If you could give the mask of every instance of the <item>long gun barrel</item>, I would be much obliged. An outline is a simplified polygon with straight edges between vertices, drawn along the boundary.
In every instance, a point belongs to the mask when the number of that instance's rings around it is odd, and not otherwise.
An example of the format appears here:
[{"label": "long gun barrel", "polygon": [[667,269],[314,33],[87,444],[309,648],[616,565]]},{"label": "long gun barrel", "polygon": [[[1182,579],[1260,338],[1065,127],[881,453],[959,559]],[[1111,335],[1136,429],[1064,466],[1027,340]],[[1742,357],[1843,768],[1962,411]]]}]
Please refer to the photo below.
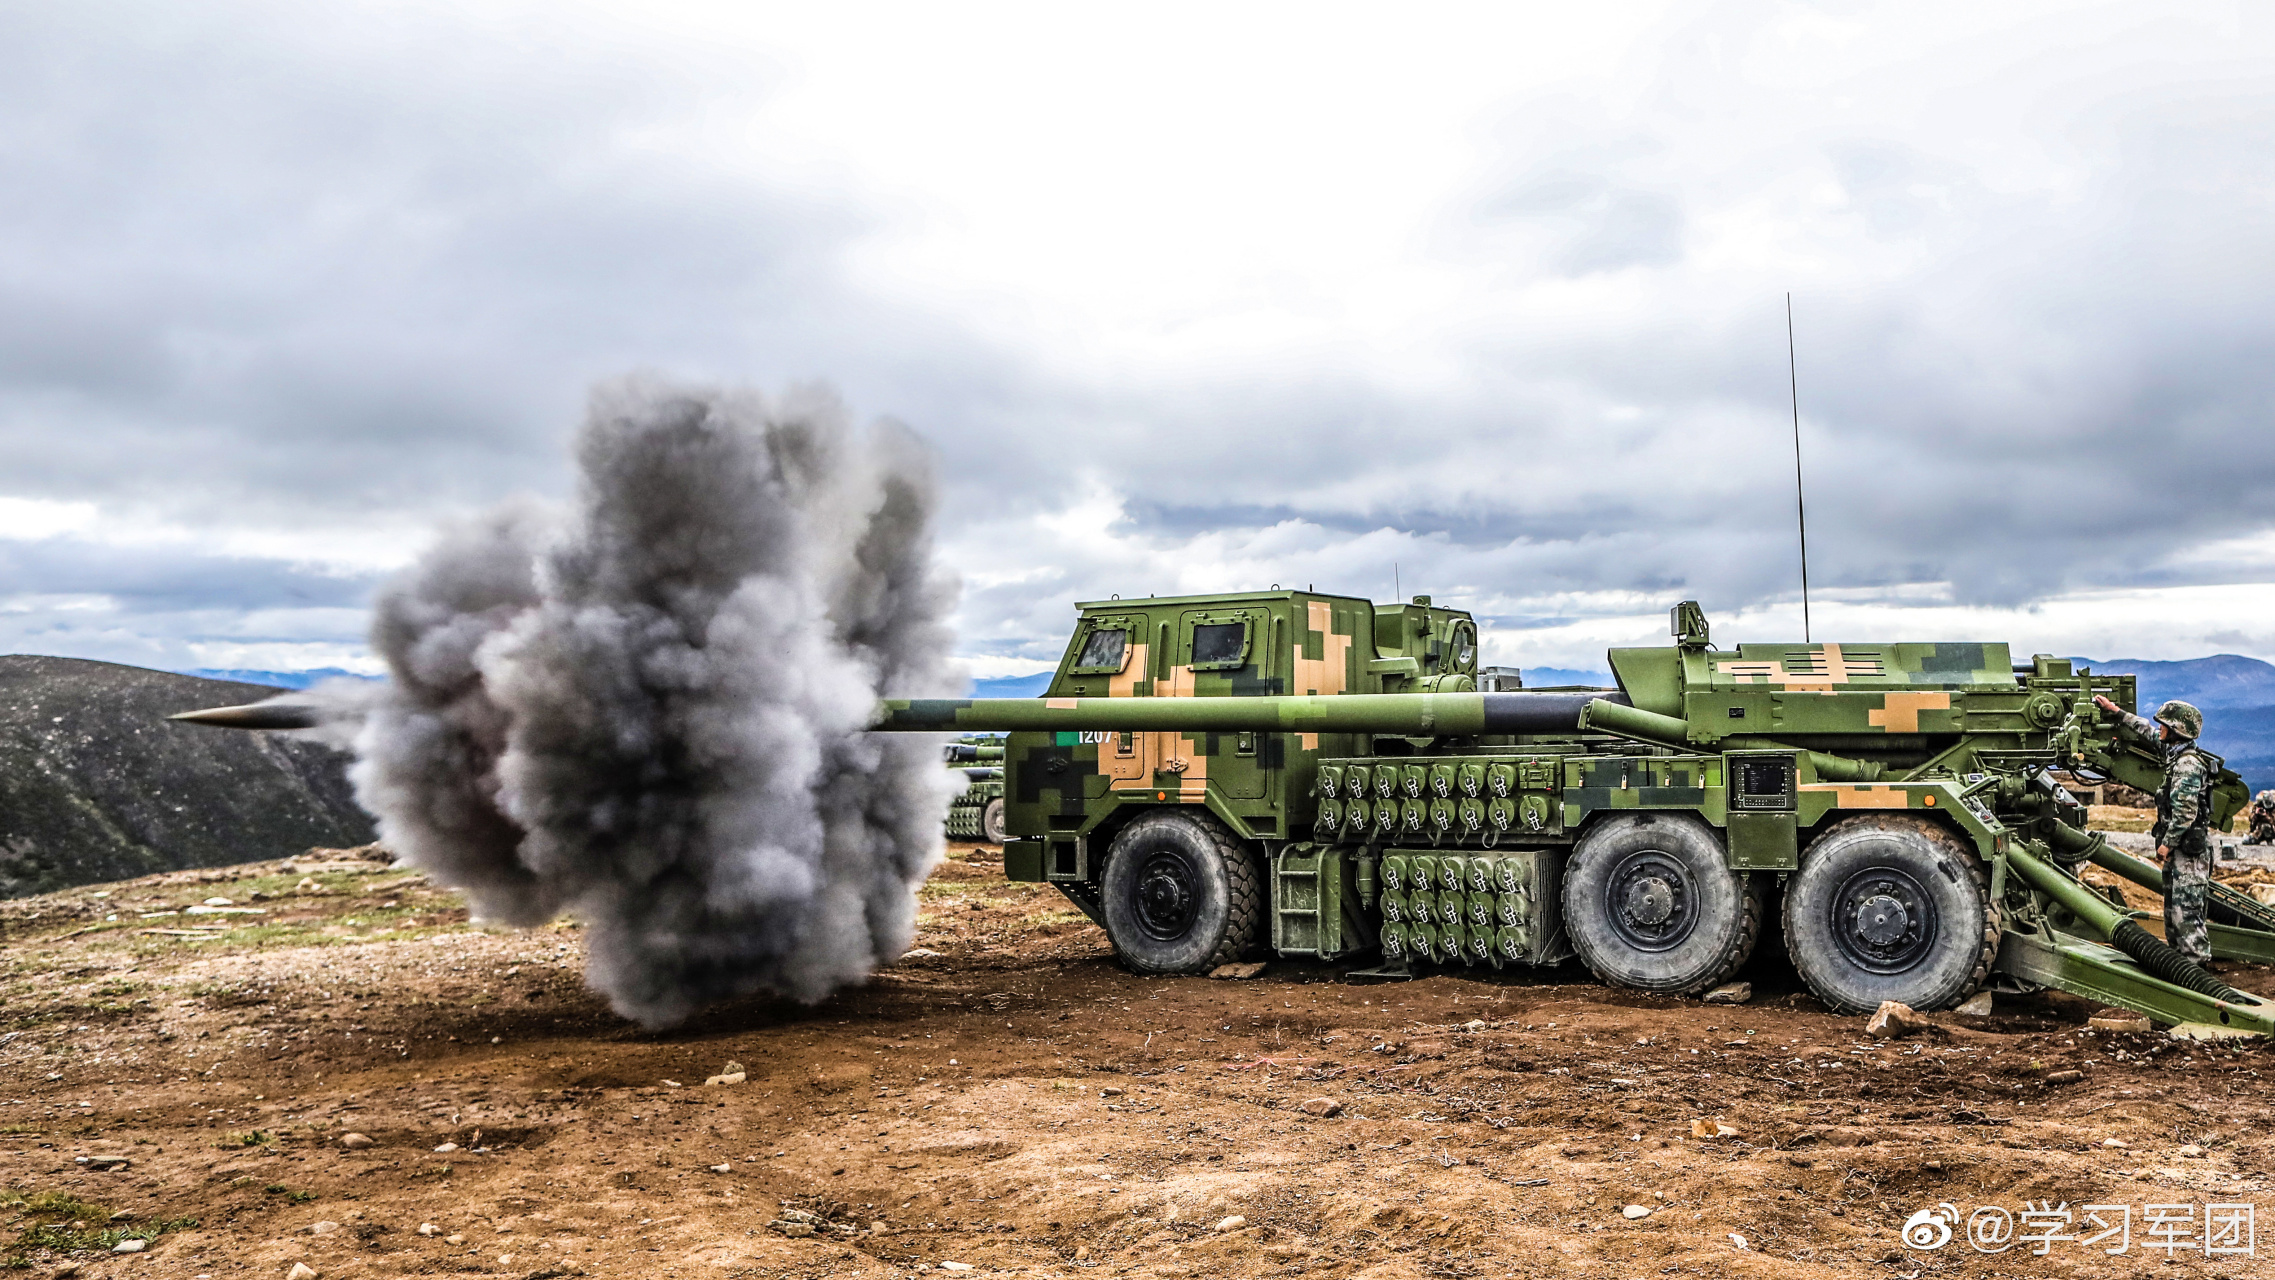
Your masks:
[{"label": "long gun barrel", "polygon": [[1592,700],[1626,701],[1621,695],[1550,692],[1495,693],[1348,694],[1329,696],[1275,696],[964,699],[893,700],[882,703],[872,729],[910,732],[1125,731],[1366,733],[1415,737],[1575,733],[1580,730],[1580,710]]}]

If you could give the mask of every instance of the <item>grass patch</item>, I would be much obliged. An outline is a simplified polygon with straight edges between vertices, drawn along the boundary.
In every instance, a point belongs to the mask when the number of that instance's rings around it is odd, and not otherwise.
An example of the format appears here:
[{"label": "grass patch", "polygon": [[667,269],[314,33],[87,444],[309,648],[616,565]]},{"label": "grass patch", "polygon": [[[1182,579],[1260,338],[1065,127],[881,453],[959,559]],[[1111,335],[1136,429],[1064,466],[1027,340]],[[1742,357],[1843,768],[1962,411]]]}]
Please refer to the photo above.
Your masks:
[{"label": "grass patch", "polygon": [[[33,1135],[44,1131],[37,1126],[30,1124],[13,1124],[0,1127],[0,1135],[10,1136]],[[8,1202],[4,1198],[0,1198],[0,1207],[6,1206]]]},{"label": "grass patch", "polygon": [[255,1129],[247,1131],[235,1131],[227,1133],[216,1145],[223,1148],[260,1146],[272,1141],[272,1136],[267,1131]]},{"label": "grass patch", "polygon": [[34,1220],[19,1232],[17,1251],[3,1261],[12,1269],[26,1269],[34,1265],[29,1255],[32,1250],[66,1253],[95,1251],[110,1252],[122,1241],[130,1239],[153,1240],[166,1233],[198,1226],[196,1218],[161,1219],[143,1223],[112,1224],[110,1208],[61,1191],[41,1191],[28,1196],[16,1191],[0,1193],[0,1205]]},{"label": "grass patch", "polygon": [[264,1193],[275,1196],[279,1196],[291,1203],[307,1203],[318,1199],[318,1194],[312,1191],[294,1189],[282,1184],[269,1184],[263,1188]]},{"label": "grass patch", "polygon": [[1037,929],[1045,925],[1076,925],[1091,918],[1071,907],[1044,907],[1041,912],[1029,912],[1018,918],[1021,925],[1034,925]]}]

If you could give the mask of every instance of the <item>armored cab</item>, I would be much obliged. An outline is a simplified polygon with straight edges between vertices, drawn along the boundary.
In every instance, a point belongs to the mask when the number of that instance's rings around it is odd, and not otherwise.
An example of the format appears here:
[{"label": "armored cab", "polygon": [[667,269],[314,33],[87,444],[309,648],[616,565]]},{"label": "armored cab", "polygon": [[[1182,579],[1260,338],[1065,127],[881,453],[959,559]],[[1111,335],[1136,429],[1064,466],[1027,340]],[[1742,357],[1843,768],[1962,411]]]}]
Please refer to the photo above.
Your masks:
[{"label": "armored cab", "polygon": [[[1045,709],[1079,699],[1241,699],[1287,695],[1322,699],[1352,693],[1455,692],[1473,689],[1477,655],[1475,623],[1463,612],[1431,606],[1428,597],[1381,608],[1361,599],[1277,590],[1224,596],[1087,602],[1079,606],[1078,623],[1044,701]],[[1106,846],[1133,819],[1164,808],[1200,807],[1239,840],[1282,842],[1307,824],[1317,760],[1368,748],[1367,736],[1348,732],[1276,732],[1255,727],[1201,723],[1191,728],[1060,729],[1011,733],[1005,743],[1010,874],[1046,877],[1080,897],[1096,878]]]}]

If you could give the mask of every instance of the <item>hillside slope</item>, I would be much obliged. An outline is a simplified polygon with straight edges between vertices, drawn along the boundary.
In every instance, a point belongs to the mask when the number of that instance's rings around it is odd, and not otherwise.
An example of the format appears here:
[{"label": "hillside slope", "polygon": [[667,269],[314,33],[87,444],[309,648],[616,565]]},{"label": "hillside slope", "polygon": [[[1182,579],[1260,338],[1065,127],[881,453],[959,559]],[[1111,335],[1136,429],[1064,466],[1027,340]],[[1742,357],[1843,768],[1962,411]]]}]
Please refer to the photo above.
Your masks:
[{"label": "hillside slope", "polygon": [[286,856],[314,846],[353,846],[373,839],[372,821],[355,805],[345,774],[346,756],[318,745],[273,735],[234,733],[167,723],[168,712],[257,700],[277,690],[78,659],[16,655],[0,657],[0,897],[16,897],[83,883]]}]

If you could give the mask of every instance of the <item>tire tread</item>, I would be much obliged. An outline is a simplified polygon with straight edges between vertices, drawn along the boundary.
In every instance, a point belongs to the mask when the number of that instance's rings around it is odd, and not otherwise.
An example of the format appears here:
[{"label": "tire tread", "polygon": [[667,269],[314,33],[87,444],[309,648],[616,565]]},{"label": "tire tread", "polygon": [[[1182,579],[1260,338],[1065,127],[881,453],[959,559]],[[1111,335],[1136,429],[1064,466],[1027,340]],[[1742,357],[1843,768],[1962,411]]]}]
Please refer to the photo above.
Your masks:
[{"label": "tire tread", "polygon": [[[1821,842],[1847,827],[1911,828],[1956,856],[1956,861],[1967,870],[1978,898],[1986,903],[1983,937],[1969,976],[1958,993],[1919,1011],[1928,1012],[1954,1007],[1979,990],[1987,980],[2003,935],[2003,921],[1997,904],[1989,901],[1988,873],[1982,860],[1945,826],[1932,819],[1908,815],[1886,814],[1848,818],[1826,829],[1816,840]],[[1859,1007],[1820,987],[1803,966],[1795,964],[1795,971],[1818,1000],[1837,1013],[1869,1013],[1875,1010]]]},{"label": "tire tread", "polygon": [[1126,968],[1137,973],[1202,972],[1239,960],[1269,941],[1262,929],[1269,895],[1253,849],[1213,815],[1204,810],[1169,809],[1145,814],[1132,823],[1177,822],[1200,836],[1215,855],[1224,872],[1227,891],[1226,924],[1213,950],[1197,965],[1172,969],[1146,964],[1116,948],[1116,959]]},{"label": "tire tread", "polygon": [[[1701,994],[1723,983],[1749,960],[1760,938],[1766,912],[1767,891],[1765,877],[1752,873],[1740,873],[1741,924],[1715,961],[1701,976],[1681,985],[1636,987],[1597,967],[1584,948],[1575,948],[1582,962],[1598,980],[1608,986],[1676,996],[1688,996]],[[1574,912],[1585,909],[1585,905],[1572,901],[1577,885],[1568,874],[1565,883],[1563,908],[1568,932]]]}]

